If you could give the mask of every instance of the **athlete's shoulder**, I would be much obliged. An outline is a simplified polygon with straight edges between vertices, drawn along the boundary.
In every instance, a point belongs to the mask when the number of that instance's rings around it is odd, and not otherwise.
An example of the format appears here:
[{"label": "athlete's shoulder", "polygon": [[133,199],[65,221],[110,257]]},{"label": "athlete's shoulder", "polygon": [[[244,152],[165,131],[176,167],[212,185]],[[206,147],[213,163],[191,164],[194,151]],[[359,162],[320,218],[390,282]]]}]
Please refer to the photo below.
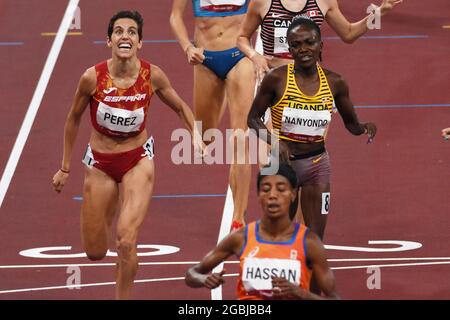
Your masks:
[{"label": "athlete's shoulder", "polygon": [[249,8],[251,8],[261,14],[264,13],[266,13],[262,11],[267,11],[267,10],[270,5],[271,1],[261,0],[251,0],[249,4]]},{"label": "athlete's shoulder", "polygon": [[246,233],[246,229],[247,228],[243,227],[241,228],[236,230],[227,235],[220,243],[219,246],[222,250],[238,255],[240,254],[242,250],[245,243]]},{"label": "athlete's shoulder", "polygon": [[333,71],[327,69],[323,69],[324,73],[327,78],[328,82],[332,88],[336,89],[337,90],[342,90],[348,88],[347,82],[343,76]]},{"label": "athlete's shoulder", "polygon": [[339,74],[331,70],[324,68],[322,68],[326,77],[330,80],[330,79],[334,81],[339,80],[344,78]]},{"label": "athlete's shoulder", "polygon": [[329,9],[333,9],[337,7],[338,7],[338,1],[336,0],[316,0],[316,1],[319,6],[323,6],[328,8]]},{"label": "athlete's shoulder", "polygon": [[85,94],[91,94],[95,89],[97,83],[97,79],[95,66],[92,66],[84,71],[80,78],[79,85],[79,91]]},{"label": "athlete's shoulder", "polygon": [[282,86],[285,84],[286,80],[287,67],[285,66],[281,66],[270,70],[264,77],[260,87],[262,91],[269,92],[275,91],[282,90]]},{"label": "athlete's shoulder", "polygon": [[95,66],[90,66],[92,67],[87,68],[82,75],[83,78],[91,78],[96,76],[96,71]]},{"label": "athlete's shoulder", "polygon": [[284,78],[286,77],[288,65],[284,65],[277,67],[270,70],[267,74],[267,76],[273,77],[276,78]]},{"label": "athlete's shoulder", "polygon": [[151,71],[152,79],[155,80],[156,80],[162,76],[165,76],[165,74],[163,70],[158,66],[154,64],[149,64],[149,67]]},{"label": "athlete's shoulder", "polygon": [[324,245],[322,241],[317,234],[309,230],[308,234],[306,236],[306,242],[307,254],[309,258],[315,256],[325,250]]}]

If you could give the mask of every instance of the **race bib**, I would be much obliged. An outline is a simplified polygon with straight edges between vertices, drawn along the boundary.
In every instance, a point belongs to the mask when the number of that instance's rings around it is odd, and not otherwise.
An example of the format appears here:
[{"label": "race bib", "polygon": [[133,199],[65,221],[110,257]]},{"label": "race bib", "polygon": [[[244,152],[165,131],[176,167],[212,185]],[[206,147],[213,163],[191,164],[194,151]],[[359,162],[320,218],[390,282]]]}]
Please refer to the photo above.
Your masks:
[{"label": "race bib", "polygon": [[154,139],[151,135],[149,138],[143,146],[144,150],[145,150],[145,154],[150,160],[153,159],[154,155]]},{"label": "race bib", "polygon": [[294,138],[302,136],[319,137],[323,137],[328,126],[331,120],[331,115],[329,110],[315,111],[285,107],[283,111],[281,130],[280,130],[283,135]]},{"label": "race bib", "polygon": [[247,292],[272,290],[272,276],[284,278],[290,282],[299,285],[301,276],[301,265],[299,260],[281,259],[259,258],[245,258],[242,271],[242,282],[244,287]]},{"label": "race bib", "polygon": [[84,155],[82,159],[82,163],[84,163],[87,167],[92,168],[97,161],[94,158],[92,150],[89,144],[88,145]]},{"label": "race bib", "polygon": [[276,27],[274,30],[274,54],[282,54],[289,53],[289,48],[287,40],[287,27]]},{"label": "race bib", "polygon": [[101,126],[113,131],[118,132],[127,133],[131,132],[138,131],[144,120],[145,116],[143,107],[132,111],[118,108],[113,108],[101,102],[100,101],[97,111],[96,117],[97,123]]}]

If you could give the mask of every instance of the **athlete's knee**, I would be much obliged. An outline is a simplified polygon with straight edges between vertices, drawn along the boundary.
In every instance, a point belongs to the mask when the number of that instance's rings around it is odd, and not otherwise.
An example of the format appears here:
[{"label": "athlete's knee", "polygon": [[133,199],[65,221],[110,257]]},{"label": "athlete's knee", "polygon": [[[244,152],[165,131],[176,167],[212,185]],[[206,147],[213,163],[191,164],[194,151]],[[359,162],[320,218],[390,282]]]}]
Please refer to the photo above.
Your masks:
[{"label": "athlete's knee", "polygon": [[96,249],[86,249],[86,254],[89,260],[94,261],[102,260],[106,256],[107,252],[107,249],[98,249],[94,248]]},{"label": "athlete's knee", "polygon": [[241,129],[236,129],[231,131],[227,134],[229,150],[230,150],[232,155],[233,155],[233,159],[232,163],[241,164],[248,164],[249,146],[249,139],[247,130]]},{"label": "athlete's knee", "polygon": [[128,260],[133,257],[133,254],[136,250],[136,244],[134,241],[130,241],[125,239],[118,239],[117,242],[117,249],[118,255],[121,260]]},{"label": "athlete's knee", "polygon": [[116,242],[117,248],[117,252],[120,259],[124,260],[128,260],[133,257],[136,253],[136,245],[135,234],[137,233],[128,228],[123,228],[118,230],[117,240]]}]

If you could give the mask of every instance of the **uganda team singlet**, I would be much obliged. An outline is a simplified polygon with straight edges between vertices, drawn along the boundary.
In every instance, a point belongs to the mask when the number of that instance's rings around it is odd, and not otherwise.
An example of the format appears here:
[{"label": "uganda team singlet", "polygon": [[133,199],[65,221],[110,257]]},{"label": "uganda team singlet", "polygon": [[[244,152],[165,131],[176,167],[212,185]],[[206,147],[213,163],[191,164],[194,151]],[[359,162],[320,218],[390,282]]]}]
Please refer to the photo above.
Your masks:
[{"label": "uganda team singlet", "polygon": [[334,111],[334,99],[328,81],[322,68],[317,63],[317,71],[320,83],[319,88],[315,95],[309,96],[303,93],[297,85],[295,78],[294,68],[294,64],[287,64],[287,75],[285,91],[280,99],[271,109],[272,122],[275,133],[280,139],[302,143],[319,142],[324,141],[324,136],[331,121],[332,112]]},{"label": "uganda team singlet", "polygon": [[246,241],[240,257],[240,268],[237,289],[237,296],[239,300],[255,300],[270,299],[272,288],[271,276],[282,277],[304,289],[309,290],[311,275],[312,272],[307,265],[306,241],[306,237],[309,231],[307,227],[301,224],[296,224],[294,233],[291,239],[285,242],[271,242],[261,239],[260,234],[260,222],[259,221],[248,224],[245,230],[246,234]]},{"label": "uganda team singlet", "polygon": [[114,137],[129,137],[137,135],[144,130],[148,110],[153,92],[151,84],[151,68],[148,62],[140,60],[141,64],[138,77],[134,84],[130,88],[126,89],[119,88],[114,85],[108,70],[107,61],[103,61],[95,66],[97,81],[96,90],[90,101],[90,107],[91,121],[95,129],[99,132],[107,136]]},{"label": "uganda team singlet", "polygon": [[272,0],[271,5],[261,24],[261,37],[263,45],[263,49],[264,55],[272,56],[280,58],[292,59],[290,52],[289,54],[286,32],[293,18],[298,15],[306,15],[320,27],[324,19],[324,15],[322,13],[315,0],[307,0],[305,6],[301,11],[295,12],[287,10],[283,5],[280,0]]},{"label": "uganda team singlet", "polygon": [[192,0],[193,9],[195,17],[220,17],[244,14],[247,12],[248,4],[249,0]]}]

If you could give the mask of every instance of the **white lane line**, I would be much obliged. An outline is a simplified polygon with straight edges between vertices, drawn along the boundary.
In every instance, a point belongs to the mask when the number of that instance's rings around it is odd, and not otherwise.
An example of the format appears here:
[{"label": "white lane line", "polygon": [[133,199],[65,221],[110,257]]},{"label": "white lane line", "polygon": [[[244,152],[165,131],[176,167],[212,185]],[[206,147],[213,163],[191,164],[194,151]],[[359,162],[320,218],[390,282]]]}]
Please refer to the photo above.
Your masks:
[{"label": "white lane line", "polygon": [[[92,283],[88,284],[70,285],[62,286],[40,287],[34,288],[18,289],[6,290],[0,291],[0,294],[15,293],[27,292],[38,291],[42,291],[62,289],[71,289],[91,287],[115,285],[117,282],[105,282],[101,283]],[[184,277],[175,277],[171,278],[165,278],[149,279],[135,280],[134,282],[135,284],[144,283],[156,282],[163,281],[177,281],[184,280]],[[234,277],[238,276],[238,274],[227,274],[223,277]]]},{"label": "white lane line", "polygon": [[[229,234],[231,227],[234,208],[233,198],[232,193],[230,186],[228,186],[227,194],[224,207],[221,223],[219,235],[217,243],[219,243],[223,238]],[[222,285],[210,291],[211,293],[211,300],[222,300]],[[217,273],[221,272],[223,269],[223,262],[214,268],[212,272]]]},{"label": "white lane line", "polygon": [[70,0],[69,2],[48,56],[43,70],[29,106],[15,143],[0,181],[0,209],[1,207],[23,149],[28,137],[41,102],[61,49],[68,30],[79,2],[79,0]]},{"label": "white lane line", "polygon": [[[12,269],[33,268],[50,268],[73,267],[103,267],[116,266],[116,263],[90,263],[86,264],[55,264],[21,265],[0,265],[0,269]],[[180,262],[143,262],[139,263],[139,266],[164,265],[193,265],[199,263],[199,261],[184,261]],[[235,262],[238,263],[238,261]]]},{"label": "white lane line", "polygon": [[[104,282],[102,283],[96,283],[73,285],[59,286],[47,287],[43,287],[20,289],[4,290],[0,291],[0,294],[15,293],[50,290],[63,289],[79,288],[100,286],[115,285],[115,282]],[[440,262],[433,262],[415,263],[395,264],[373,265],[366,265],[343,267],[332,267],[331,270],[361,269],[365,269],[373,267],[383,268],[392,267],[422,266],[433,265],[439,265],[450,264],[450,261],[442,261]],[[184,277],[175,277],[171,278],[164,278],[148,279],[136,280],[133,282],[137,284],[140,283],[160,282],[165,281],[177,281],[184,280]],[[238,274],[225,274],[224,277],[234,277],[238,276]]]},{"label": "white lane line", "polygon": [[415,266],[420,266],[437,265],[441,265],[450,264],[450,261],[442,261],[438,262],[426,262],[414,263],[394,264],[389,264],[379,265],[375,264],[369,265],[355,266],[337,267],[333,267],[329,269],[336,270],[359,269],[374,268],[398,267]]},{"label": "white lane line", "polygon": [[[98,263],[76,264],[42,264],[20,265],[0,265],[0,269],[15,269],[38,268],[47,268],[80,267],[105,267],[116,266],[116,263]],[[450,257],[412,257],[410,258],[367,258],[345,259],[328,259],[329,262],[358,262],[381,261],[436,261],[443,260],[441,261],[449,260],[450,262]],[[170,265],[193,265],[199,263],[199,261],[176,261],[172,262],[140,262],[138,266],[147,266]],[[237,264],[240,262],[236,260],[234,261],[225,261],[224,264]]]},{"label": "white lane line", "polygon": [[[117,282],[105,282],[101,283],[94,283],[86,284],[70,285],[60,286],[44,287],[32,288],[20,289],[6,290],[0,291],[0,294],[25,292],[36,291],[56,290],[59,289],[72,289],[89,287],[104,286],[115,285]],[[143,283],[163,281],[167,281],[184,280],[184,277],[177,277],[173,278],[165,278],[151,279],[135,280],[134,283]]]},{"label": "white lane line", "polygon": [[328,259],[329,262],[355,262],[374,261],[413,261],[434,260],[450,260],[450,257],[412,257],[410,258],[365,258],[345,259]]}]

